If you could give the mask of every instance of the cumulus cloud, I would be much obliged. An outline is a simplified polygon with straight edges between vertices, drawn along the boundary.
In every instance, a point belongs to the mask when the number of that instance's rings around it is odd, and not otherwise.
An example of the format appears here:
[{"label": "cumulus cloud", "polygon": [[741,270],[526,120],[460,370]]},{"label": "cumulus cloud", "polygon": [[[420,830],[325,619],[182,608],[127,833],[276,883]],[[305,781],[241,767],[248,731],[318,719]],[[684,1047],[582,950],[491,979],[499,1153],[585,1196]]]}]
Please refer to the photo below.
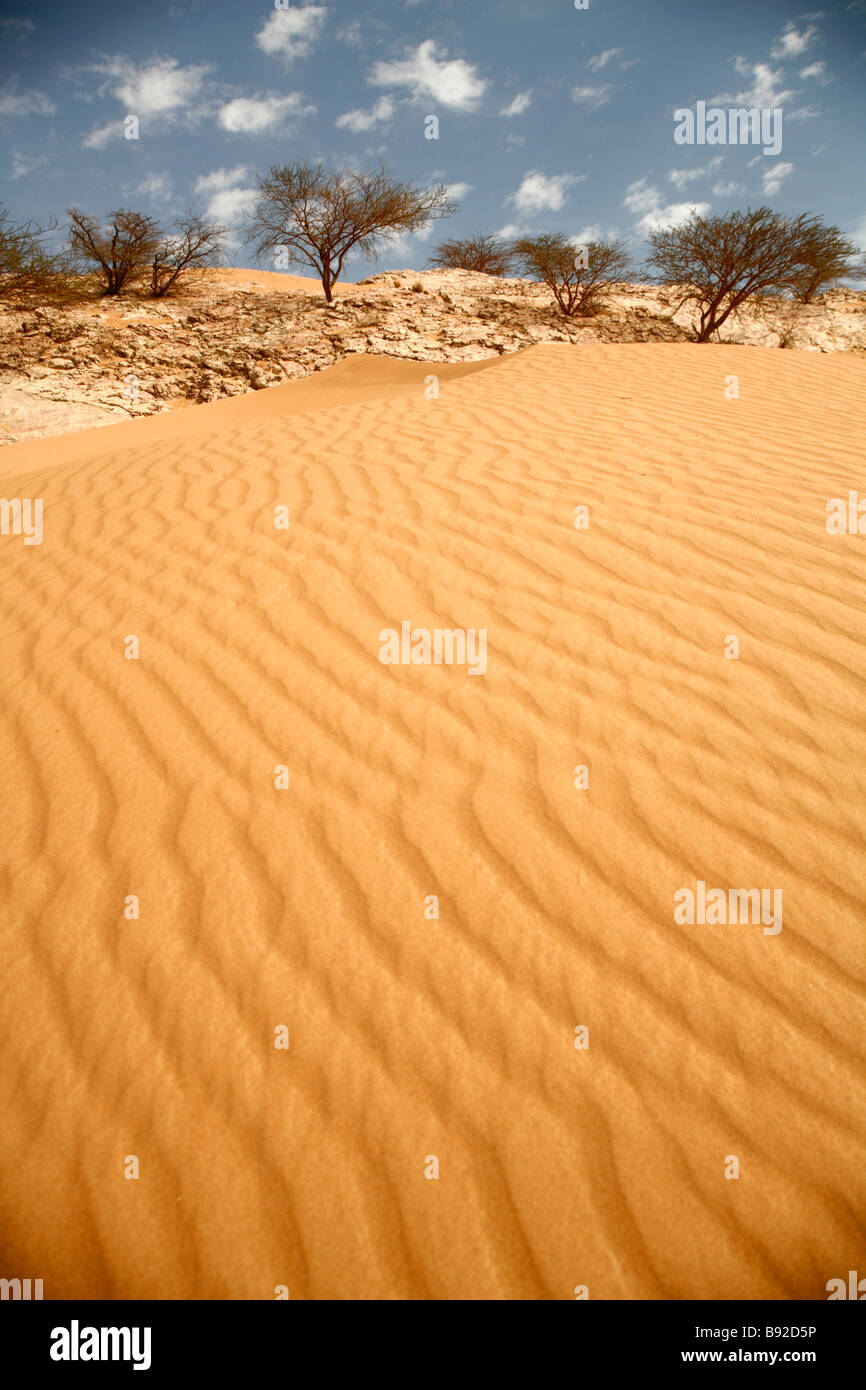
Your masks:
[{"label": "cumulus cloud", "polygon": [[140,116],[163,115],[187,108],[200,94],[204,76],[213,69],[211,64],[180,66],[175,58],[155,58],[139,65],[122,56],[115,56],[90,66],[89,70],[103,74],[106,79],[98,89],[101,96],[107,91],[131,113]]},{"label": "cumulus cloud", "polygon": [[416,101],[430,99],[452,110],[471,111],[476,108],[488,86],[487,81],[479,76],[476,66],[461,59],[447,60],[447,51],[441,50],[434,40],[428,39],[421,43],[414,52],[402,60],[377,62],[367,80],[374,86],[407,88],[411,100]]},{"label": "cumulus cloud", "polygon": [[291,93],[284,97],[268,94],[258,97],[232,99],[221,107],[218,114],[219,125],[225,130],[234,133],[254,133],[269,129],[289,117],[298,117],[315,113],[315,106],[305,105],[300,93]]},{"label": "cumulus cloud", "polygon": [[609,102],[613,89],[611,84],[579,85],[573,88],[571,94],[572,99],[575,103],[585,106],[590,110],[597,109]]},{"label": "cumulus cloud", "polygon": [[810,46],[818,34],[818,30],[816,26],[810,24],[804,30],[798,30],[795,21],[789,21],[786,25],[784,31],[774,42],[771,48],[771,57],[784,60],[801,56]]},{"label": "cumulus cloud", "polygon": [[198,177],[195,186],[195,193],[209,196],[205,215],[218,222],[230,226],[245,217],[257,192],[256,188],[243,184],[249,173],[247,166],[239,165],[231,169],[222,167],[207,175]]},{"label": "cumulus cloud", "polygon": [[336,126],[357,133],[366,131],[391,119],[397,107],[393,99],[387,96],[381,96],[369,110],[355,109],[345,112],[334,121]]},{"label": "cumulus cloud", "polygon": [[708,105],[732,104],[738,106],[766,108],[775,108],[782,107],[795,96],[795,91],[781,87],[782,76],[780,71],[763,62],[752,64],[739,55],[734,62],[735,71],[741,76],[749,79],[749,86],[735,93],[723,93],[712,98]]},{"label": "cumulus cloud", "polygon": [[710,203],[679,203],[664,205],[661,193],[644,178],[631,183],[622,204],[636,216],[635,231],[645,236],[655,231],[669,229],[687,221],[694,211],[703,217],[710,209]]},{"label": "cumulus cloud", "polygon": [[322,31],[327,14],[327,7],[314,5],[297,8],[275,9],[255,36],[255,41],[261,50],[271,56],[280,56],[287,63],[307,57],[312,50]]},{"label": "cumulus cloud", "polygon": [[502,117],[514,117],[522,114],[530,107],[532,100],[532,94],[531,89],[516,95],[510,104],[500,110],[498,114]]},{"label": "cumulus cloud", "polygon": [[559,211],[565,203],[568,189],[576,183],[586,179],[586,175],[563,175],[547,176],[535,170],[526,174],[519,188],[509,199],[520,212],[530,213],[542,210]]}]

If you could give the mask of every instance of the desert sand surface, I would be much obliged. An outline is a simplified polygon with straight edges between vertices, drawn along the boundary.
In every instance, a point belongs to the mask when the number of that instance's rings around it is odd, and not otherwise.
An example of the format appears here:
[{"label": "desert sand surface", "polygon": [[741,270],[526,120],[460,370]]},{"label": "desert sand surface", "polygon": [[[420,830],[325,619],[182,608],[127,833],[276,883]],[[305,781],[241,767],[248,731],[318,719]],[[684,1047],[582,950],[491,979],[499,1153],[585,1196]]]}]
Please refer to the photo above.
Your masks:
[{"label": "desert sand surface", "polygon": [[[424,394],[432,364],[350,360],[330,376],[3,451],[3,496],[45,499],[42,545],[0,535],[4,964],[0,994],[1,1243],[6,1271],[42,1277],[47,1298],[272,1299],[280,1285],[295,1299],[567,1299],[826,1299],[826,1281],[863,1266],[864,1164],[865,538],[826,533],[826,501],[864,488],[865,360],[732,345],[561,343],[440,373],[439,399]],[[379,632],[412,625],[488,630],[488,670],[477,679],[463,666],[382,665]],[[784,891],[784,928],[676,924],[674,894],[697,883]]]},{"label": "desert sand surface", "polygon": [[[630,282],[613,285],[592,314],[562,315],[549,288],[538,282],[455,269],[381,272],[356,283],[337,284],[333,303],[326,304],[319,280],[280,272],[221,268],[190,272],[177,293],[155,300],[140,293],[55,307],[0,307],[0,453],[22,443],[239,396],[295,380],[312,378],[353,357],[446,365],[488,361],[544,343],[608,343],[693,342],[698,327],[694,306],[684,301],[682,287]],[[811,352],[866,355],[866,292],[836,288],[805,305],[783,297],[751,301],[728,319],[720,330],[721,342]]]}]

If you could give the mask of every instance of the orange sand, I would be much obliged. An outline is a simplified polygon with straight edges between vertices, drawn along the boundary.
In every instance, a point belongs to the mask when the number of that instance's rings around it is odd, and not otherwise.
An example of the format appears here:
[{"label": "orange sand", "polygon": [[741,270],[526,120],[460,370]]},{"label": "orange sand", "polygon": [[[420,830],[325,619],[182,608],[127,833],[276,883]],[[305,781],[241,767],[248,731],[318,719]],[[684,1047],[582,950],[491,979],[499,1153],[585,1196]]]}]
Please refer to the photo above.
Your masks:
[{"label": "orange sand", "polygon": [[[827,535],[825,501],[866,485],[864,359],[728,346],[552,345],[466,368],[355,359],[322,376],[237,399],[4,450],[2,495],[45,499],[43,545],[0,535],[3,815],[0,1124],[0,1275],[43,1277],[46,1297],[269,1299],[285,1284],[293,1299],[570,1299],[585,1284],[592,1299],[824,1298],[826,1281],[863,1265],[864,1165],[864,537]],[[381,665],[378,633],[407,619],[417,626],[488,629],[488,670]],[[710,886],[782,888],[784,927],[675,925],[673,895],[701,878]],[[290,530],[274,529],[276,505],[289,507]],[[739,375],[740,400],[723,397],[728,374]],[[140,659],[123,659],[128,634],[140,638]],[[428,374],[440,375],[441,399],[424,396]],[[724,660],[727,636],[739,636],[740,660]],[[575,765],[589,767],[589,789],[574,789]],[[589,1027],[589,1050],[574,1049],[575,1026]],[[591,508],[588,531],[572,525],[579,504]],[[424,918],[427,895],[439,896],[439,921]],[[128,894],[140,897],[139,920],[123,916]],[[289,1051],[273,1047],[278,1025],[290,1029]],[[727,1156],[738,1156],[740,1179],[724,1179]],[[123,1178],[127,1155],[139,1160],[139,1180]],[[289,767],[289,790],[273,786],[279,764]]]}]

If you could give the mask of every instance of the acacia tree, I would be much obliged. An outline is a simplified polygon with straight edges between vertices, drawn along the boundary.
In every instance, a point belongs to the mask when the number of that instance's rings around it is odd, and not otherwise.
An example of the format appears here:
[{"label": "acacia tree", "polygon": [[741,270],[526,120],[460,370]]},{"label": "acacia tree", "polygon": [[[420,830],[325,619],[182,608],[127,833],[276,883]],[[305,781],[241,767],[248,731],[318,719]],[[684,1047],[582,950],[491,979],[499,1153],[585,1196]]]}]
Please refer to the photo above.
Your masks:
[{"label": "acacia tree", "polygon": [[815,276],[819,247],[824,243],[825,233],[838,231],[824,227],[821,219],[807,214],[789,218],[765,206],[707,218],[693,211],[688,220],[681,225],[652,233],[648,238],[653,251],[646,262],[658,272],[657,279],[663,283],[683,287],[685,292],[678,308],[690,301],[697,304],[699,315],[696,341],[705,342],[750,298],[757,295],[778,295],[806,283],[808,276]]},{"label": "acacia tree", "polygon": [[602,301],[614,283],[631,275],[631,261],[624,245],[617,241],[592,241],[579,248],[563,234],[556,233],[518,239],[512,245],[514,260],[528,277],[542,281],[550,288],[562,313],[567,316],[590,315],[598,311]]},{"label": "acacia tree", "polygon": [[146,274],[163,238],[157,222],[150,216],[129,209],[119,209],[109,214],[107,224],[102,224],[96,216],[86,214],[74,207],[67,210],[71,225],[69,243],[74,258],[95,269],[105,295],[119,295],[128,284]]},{"label": "acacia tree", "polygon": [[817,218],[814,225],[804,240],[803,253],[803,268],[792,279],[790,288],[803,305],[811,303],[815,295],[841,280],[862,276],[866,271],[866,264],[861,260],[855,263],[851,259],[859,254],[857,246],[842,234],[837,226],[825,226]]},{"label": "acacia tree", "polygon": [[435,249],[428,262],[433,268],[458,269],[479,272],[502,277],[507,275],[512,267],[513,251],[509,243],[494,235],[477,234],[466,238],[442,241]]},{"label": "acacia tree", "polygon": [[322,163],[305,162],[271,167],[266,176],[257,176],[259,193],[246,235],[260,257],[269,251],[282,250],[286,262],[309,266],[320,277],[327,303],[332,302],[332,289],[341,274],[347,254],[356,247],[369,259],[396,234],[416,232],[427,226],[431,220],[457,212],[457,204],[450,200],[445,185],[425,189],[396,180],[381,166],[371,171],[327,171]]},{"label": "acacia tree", "polygon": [[151,266],[150,295],[154,297],[162,297],[175,285],[180,275],[187,270],[207,267],[216,264],[222,253],[228,229],[207,222],[200,216],[189,211],[176,223],[172,232],[161,241],[153,255]]},{"label": "acacia tree", "polygon": [[55,220],[44,227],[32,221],[14,223],[6,206],[0,206],[0,297],[13,301],[37,298],[42,301],[63,302],[72,297],[74,292],[74,282],[68,258],[61,253],[50,252],[43,243],[58,227]]}]

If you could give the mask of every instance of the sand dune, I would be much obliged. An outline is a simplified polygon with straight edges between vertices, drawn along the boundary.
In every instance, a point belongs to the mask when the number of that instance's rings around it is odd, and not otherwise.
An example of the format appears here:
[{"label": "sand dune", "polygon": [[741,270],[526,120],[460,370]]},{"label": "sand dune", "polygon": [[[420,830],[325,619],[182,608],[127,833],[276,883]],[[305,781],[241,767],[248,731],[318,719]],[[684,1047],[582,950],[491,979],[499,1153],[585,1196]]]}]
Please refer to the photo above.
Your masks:
[{"label": "sand dune", "polygon": [[[862,1266],[864,1211],[864,789],[864,537],[827,535],[824,504],[865,484],[865,361],[723,345],[549,345],[467,368],[351,359],[323,378],[3,452],[3,496],[44,498],[44,543],[0,535],[5,959],[0,1009],[6,1064],[0,1076],[2,1273],[43,1277],[46,1297],[271,1299],[278,1284],[300,1299],[571,1299],[582,1284],[593,1298],[825,1298],[826,1280]],[[697,884],[784,890],[784,928],[675,924],[674,893]],[[401,625],[488,630],[488,668],[382,665],[379,632]],[[439,370],[441,397],[426,399],[423,378]],[[276,506],[289,508],[289,530],[274,529]],[[140,639],[139,660],[123,657],[128,635]],[[574,1048],[576,1026],[589,1028],[589,1050]]]}]

